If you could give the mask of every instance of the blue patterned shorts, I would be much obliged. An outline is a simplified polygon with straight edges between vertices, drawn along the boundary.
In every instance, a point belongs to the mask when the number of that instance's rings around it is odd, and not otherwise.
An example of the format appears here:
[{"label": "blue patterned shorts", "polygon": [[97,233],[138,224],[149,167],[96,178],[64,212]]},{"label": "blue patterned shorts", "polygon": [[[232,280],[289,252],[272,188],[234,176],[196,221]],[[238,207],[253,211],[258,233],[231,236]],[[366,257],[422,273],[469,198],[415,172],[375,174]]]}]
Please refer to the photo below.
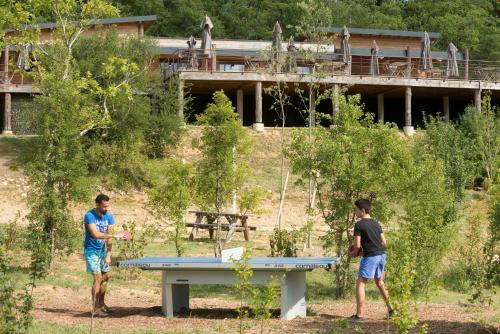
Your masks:
[{"label": "blue patterned shorts", "polygon": [[84,256],[86,264],[86,271],[90,273],[95,274],[105,273],[109,272],[109,266],[105,264],[106,250],[84,249]]}]

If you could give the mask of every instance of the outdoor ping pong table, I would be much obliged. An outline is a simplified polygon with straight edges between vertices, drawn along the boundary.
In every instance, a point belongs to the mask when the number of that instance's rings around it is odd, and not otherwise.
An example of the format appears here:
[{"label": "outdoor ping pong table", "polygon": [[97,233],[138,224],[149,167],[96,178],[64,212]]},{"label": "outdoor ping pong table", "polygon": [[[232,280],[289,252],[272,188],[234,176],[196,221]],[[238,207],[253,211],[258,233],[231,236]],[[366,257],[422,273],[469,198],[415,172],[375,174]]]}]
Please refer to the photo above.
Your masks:
[{"label": "outdoor ping pong table", "polygon": [[[189,284],[235,284],[236,278],[233,262],[222,262],[220,258],[188,258],[146,257],[142,258],[119,261],[117,266],[128,268],[138,268],[148,270],[162,270],[162,311],[168,317],[173,317],[174,312],[189,310]],[[267,284],[273,275],[280,281],[281,289],[281,319],[289,320],[299,316],[306,317],[306,303],[305,299],[306,289],[306,271],[320,268],[329,269],[339,258],[251,258],[247,263],[253,271],[252,283],[259,285]]]}]

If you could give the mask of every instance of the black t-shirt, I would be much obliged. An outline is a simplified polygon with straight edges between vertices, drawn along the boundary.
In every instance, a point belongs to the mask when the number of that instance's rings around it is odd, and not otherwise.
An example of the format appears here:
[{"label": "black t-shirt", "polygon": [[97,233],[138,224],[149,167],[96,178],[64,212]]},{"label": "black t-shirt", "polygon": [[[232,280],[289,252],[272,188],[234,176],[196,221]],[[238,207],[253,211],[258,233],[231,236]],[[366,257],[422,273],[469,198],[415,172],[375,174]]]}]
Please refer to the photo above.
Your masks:
[{"label": "black t-shirt", "polygon": [[375,256],[384,254],[384,249],[382,245],[381,238],[382,229],[380,225],[376,220],[369,218],[365,219],[362,219],[355,224],[354,231],[354,236],[361,236],[361,244],[363,251],[365,257]]}]

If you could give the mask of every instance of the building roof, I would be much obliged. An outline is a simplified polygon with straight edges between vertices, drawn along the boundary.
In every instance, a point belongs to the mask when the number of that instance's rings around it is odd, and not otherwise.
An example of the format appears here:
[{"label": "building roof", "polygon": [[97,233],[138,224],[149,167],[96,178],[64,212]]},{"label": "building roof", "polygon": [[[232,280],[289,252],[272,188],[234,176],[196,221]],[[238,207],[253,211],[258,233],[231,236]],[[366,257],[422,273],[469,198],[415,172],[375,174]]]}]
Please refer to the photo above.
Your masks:
[{"label": "building roof", "polygon": [[[149,15],[147,16],[132,16],[128,17],[106,18],[96,19],[90,20],[90,25],[106,25],[127,23],[142,22],[149,23],[149,25],[156,21],[157,17],[156,15]],[[45,23],[40,23],[24,27],[26,28],[31,27],[37,27],[41,29],[41,30],[46,29],[52,29],[57,27],[56,23],[52,22]],[[6,29],[5,32],[11,32],[16,31],[13,29]]]},{"label": "building roof", "polygon": [[[424,36],[424,32],[418,31],[412,31],[392,30],[380,29],[372,28],[374,29],[360,28],[351,28],[347,27],[350,34],[365,35],[382,36],[405,37],[421,38]],[[329,27],[325,28],[326,32],[335,33],[341,33],[343,28],[337,27]],[[436,32],[428,32],[430,38],[435,39],[440,37],[440,34]]]}]

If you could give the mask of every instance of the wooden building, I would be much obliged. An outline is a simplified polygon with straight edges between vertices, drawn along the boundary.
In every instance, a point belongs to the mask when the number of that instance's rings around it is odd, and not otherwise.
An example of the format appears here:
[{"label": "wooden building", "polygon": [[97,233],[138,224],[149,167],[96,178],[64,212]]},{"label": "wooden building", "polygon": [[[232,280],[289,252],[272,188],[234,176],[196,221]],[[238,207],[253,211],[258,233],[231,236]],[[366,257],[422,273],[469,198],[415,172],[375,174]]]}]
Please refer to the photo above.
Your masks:
[{"label": "wooden building", "polygon": [[[278,80],[307,90],[315,72],[321,74],[313,79],[326,88],[342,85],[348,85],[348,93],[359,93],[368,111],[375,113],[380,121],[396,122],[408,135],[413,133],[415,124],[420,124],[423,111],[434,114],[439,113],[448,119],[457,117],[467,104],[474,103],[479,110],[482,91],[490,90],[495,104],[500,96],[500,65],[470,59],[466,49],[455,53],[457,73],[451,75],[447,68],[449,54],[445,51],[433,51],[429,53],[433,64],[432,68],[424,68],[421,53],[424,32],[349,28],[349,53],[347,59],[342,44],[342,28],[329,28],[326,32],[332,36],[332,42],[320,45],[301,41],[289,45],[286,38],[282,38],[279,58],[291,60],[276,67],[271,60],[276,54],[271,41],[212,39],[208,49],[200,49],[202,42],[198,37],[191,47],[187,44],[188,38],[156,38],[159,49],[159,70],[163,71],[166,83],[175,72],[180,80],[180,93],[187,91],[194,97],[194,112],[201,112],[216,90],[223,89],[233,101],[244,125],[252,125],[258,130],[277,125],[277,115],[271,109],[272,99],[264,93],[264,89]],[[5,49],[2,57],[0,91],[4,113],[3,132],[11,134],[12,102],[37,92],[21,75],[10,73],[6,65],[11,58],[17,57],[16,48]],[[120,34],[142,34],[155,20],[155,15],[95,20],[95,26],[101,29],[115,25]],[[304,126],[304,119],[297,110],[288,116],[288,126]],[[42,41],[49,39],[54,24],[41,24]],[[330,104],[319,107],[325,112],[336,107]],[[430,32],[429,42],[439,38],[439,34]],[[378,47],[374,54],[374,40]],[[378,70],[373,69],[376,60]],[[183,115],[184,110],[180,109],[178,114]]]}]

